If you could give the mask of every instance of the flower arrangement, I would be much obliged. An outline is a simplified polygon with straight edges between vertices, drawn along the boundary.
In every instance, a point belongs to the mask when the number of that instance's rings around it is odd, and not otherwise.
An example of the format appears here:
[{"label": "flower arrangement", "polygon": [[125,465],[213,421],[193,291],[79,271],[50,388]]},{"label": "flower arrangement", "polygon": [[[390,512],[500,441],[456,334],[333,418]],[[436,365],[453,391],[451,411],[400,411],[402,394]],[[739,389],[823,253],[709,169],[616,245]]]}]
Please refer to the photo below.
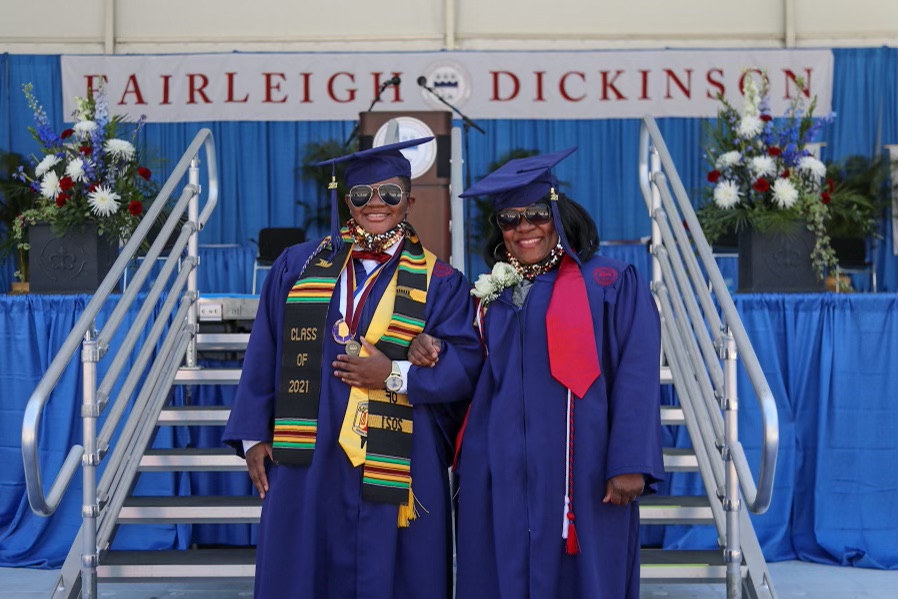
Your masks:
[{"label": "flower arrangement", "polygon": [[495,263],[490,274],[480,274],[471,291],[471,295],[480,299],[481,306],[485,307],[500,296],[504,289],[516,285],[524,279],[509,263],[499,261]]},{"label": "flower arrangement", "polygon": [[[33,170],[29,171],[20,165],[13,176],[29,188],[32,199],[30,207],[20,213],[13,226],[13,234],[20,250],[28,251],[26,232],[28,226],[41,222],[49,223],[55,235],[62,236],[74,227],[94,222],[100,235],[117,242],[129,238],[144,214],[144,203],[155,198],[158,187],[135,144],[136,138],[144,122],[143,117],[135,123],[130,123],[122,116],[109,116],[106,94],[102,88],[95,94],[77,98],[73,126],[58,134],[51,128],[46,112],[34,96],[32,83],[23,85],[23,91],[34,114],[35,127],[28,127],[34,138],[41,146],[42,158],[32,157]],[[17,277],[24,278],[20,268]]]},{"label": "flower arrangement", "polygon": [[834,120],[834,113],[815,119],[816,96],[806,107],[801,93],[790,103],[783,118],[777,122],[771,114],[766,73],[762,73],[760,86],[752,76],[745,77],[744,102],[741,113],[719,94],[718,99],[722,105],[718,112],[717,124],[711,135],[711,147],[705,152],[712,169],[707,174],[707,181],[713,185],[710,189],[711,201],[698,210],[698,216],[707,237],[711,243],[724,233],[749,228],[763,231],[785,226],[796,220],[803,220],[816,237],[810,260],[821,280],[828,270],[838,270],[838,260],[831,246],[827,229],[835,190],[833,182],[826,178],[826,166],[807,149],[821,128]]}]

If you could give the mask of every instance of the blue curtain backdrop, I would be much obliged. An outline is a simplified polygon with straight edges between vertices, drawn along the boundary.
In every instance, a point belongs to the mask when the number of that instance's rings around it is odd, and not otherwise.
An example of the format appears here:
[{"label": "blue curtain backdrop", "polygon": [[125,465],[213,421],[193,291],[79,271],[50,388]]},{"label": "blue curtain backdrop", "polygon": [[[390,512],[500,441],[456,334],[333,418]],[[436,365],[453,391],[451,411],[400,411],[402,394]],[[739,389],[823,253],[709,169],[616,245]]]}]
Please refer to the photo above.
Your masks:
[{"label": "blue curtain backdrop", "polygon": [[[327,203],[327,192],[299,175],[307,143],[328,140],[344,141],[354,126],[352,121],[324,122],[235,122],[150,124],[144,129],[143,143],[158,151],[163,162],[152,169],[161,182],[201,127],[211,127],[216,139],[221,187],[220,204],[203,236],[202,243],[248,245],[262,227],[294,223],[305,226],[317,206]],[[472,130],[466,134],[468,178],[474,182],[486,173],[490,164],[512,149],[554,150],[577,145],[580,150],[557,167],[557,173],[572,197],[585,206],[597,221],[602,240],[632,240],[650,234],[650,224],[637,182],[639,119],[615,120],[479,120],[487,134]],[[898,142],[898,49],[894,48],[834,49],[835,63],[833,108],[838,115],[833,125],[824,131],[823,159],[833,160],[854,154],[874,155],[886,144]],[[59,56],[0,55],[0,149],[28,155],[39,152],[27,129],[33,120],[20,86],[31,81],[52,122],[59,128],[63,121]],[[660,126],[686,188],[695,201],[700,201],[706,168],[702,158],[703,136],[702,119],[661,119]],[[883,227],[884,238],[877,251],[880,290],[898,290],[898,269],[893,253],[890,227]],[[0,269],[0,284],[7,286],[4,278],[11,269]],[[481,263],[475,260],[469,274],[476,275]],[[311,236],[322,230],[308,225]]]}]

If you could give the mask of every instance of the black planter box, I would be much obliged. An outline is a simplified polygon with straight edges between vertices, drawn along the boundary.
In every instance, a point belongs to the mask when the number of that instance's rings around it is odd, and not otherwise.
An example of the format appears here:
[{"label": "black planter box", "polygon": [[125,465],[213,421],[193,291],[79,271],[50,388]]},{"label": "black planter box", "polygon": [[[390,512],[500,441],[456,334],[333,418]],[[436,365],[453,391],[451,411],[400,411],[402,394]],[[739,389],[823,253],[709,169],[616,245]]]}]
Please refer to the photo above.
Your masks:
[{"label": "black planter box", "polygon": [[824,290],[824,283],[816,274],[810,256],[815,244],[814,234],[802,223],[796,223],[794,227],[784,230],[774,230],[762,232],[754,230],[744,230],[739,232],[738,283],[738,292],[747,293],[796,293],[819,292]]},{"label": "black planter box", "polygon": [[72,229],[64,237],[58,238],[52,232],[49,224],[40,223],[29,227],[29,280],[31,293],[52,293],[59,294],[82,293],[94,293],[105,277],[118,256],[118,243],[112,243],[99,236],[95,225],[90,224]]}]

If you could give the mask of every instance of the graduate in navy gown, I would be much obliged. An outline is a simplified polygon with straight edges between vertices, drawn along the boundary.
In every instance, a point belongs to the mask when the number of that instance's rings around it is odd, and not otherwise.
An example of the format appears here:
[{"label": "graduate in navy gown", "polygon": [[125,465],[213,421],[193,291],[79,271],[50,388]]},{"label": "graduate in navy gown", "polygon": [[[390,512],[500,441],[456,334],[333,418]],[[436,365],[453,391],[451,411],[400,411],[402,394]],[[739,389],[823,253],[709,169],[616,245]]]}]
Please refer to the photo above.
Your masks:
[{"label": "graduate in navy gown", "polygon": [[462,196],[490,196],[496,209],[487,257],[493,273],[481,276],[472,292],[479,300],[479,322],[488,355],[474,396],[461,443],[458,468],[457,598],[560,599],[637,599],[639,595],[639,497],[663,476],[660,419],[660,319],[647,284],[631,265],[596,255],[598,240],[595,224],[583,208],[559,193],[551,168],[574,149],[510,161],[466,191]]},{"label": "graduate in navy gown", "polygon": [[[399,150],[430,140],[419,139],[358,152],[323,164],[344,163],[351,220],[342,229],[337,221],[327,239],[291,246],[274,263],[264,284],[234,405],[223,438],[245,457],[251,479],[263,499],[258,541],[254,598],[258,599],[331,598],[450,598],[452,586],[451,516],[448,472],[456,435],[467,408],[483,360],[468,284],[460,273],[424,249],[406,218],[414,199],[410,192],[410,165]],[[411,366],[407,359],[409,341],[424,330],[441,342],[427,347],[438,360],[430,369]]]}]

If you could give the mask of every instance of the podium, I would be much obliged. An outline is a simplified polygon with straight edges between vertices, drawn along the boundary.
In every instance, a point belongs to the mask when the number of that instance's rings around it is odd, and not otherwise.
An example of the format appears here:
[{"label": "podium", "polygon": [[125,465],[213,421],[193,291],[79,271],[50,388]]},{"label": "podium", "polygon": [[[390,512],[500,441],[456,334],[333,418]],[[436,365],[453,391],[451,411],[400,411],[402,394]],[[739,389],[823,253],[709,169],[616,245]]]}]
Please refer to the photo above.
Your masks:
[{"label": "podium", "polygon": [[412,167],[412,185],[411,194],[416,200],[409,214],[409,221],[415,228],[423,245],[447,263],[450,259],[451,247],[450,222],[450,197],[451,113],[447,111],[383,111],[379,112],[360,112],[359,117],[359,149],[365,149],[390,143],[395,140],[385,141],[390,121],[394,120],[398,128],[398,141],[431,136],[436,137],[433,142],[402,150]]}]

